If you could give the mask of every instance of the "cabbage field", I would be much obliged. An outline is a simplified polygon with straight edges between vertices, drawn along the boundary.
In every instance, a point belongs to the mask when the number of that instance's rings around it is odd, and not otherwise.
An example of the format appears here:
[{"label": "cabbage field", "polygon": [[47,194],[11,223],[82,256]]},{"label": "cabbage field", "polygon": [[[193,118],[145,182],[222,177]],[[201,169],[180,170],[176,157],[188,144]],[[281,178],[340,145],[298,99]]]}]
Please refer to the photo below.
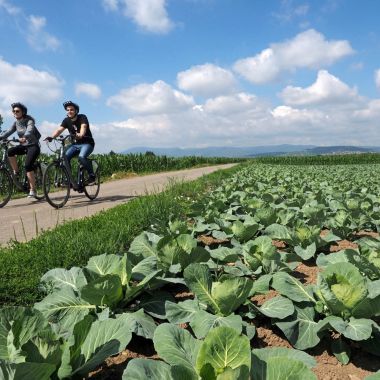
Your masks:
[{"label": "cabbage field", "polygon": [[40,286],[47,296],[32,307],[9,307],[0,309],[0,379],[67,379],[71,378],[181,380],[347,379],[380,379],[380,317],[380,166],[376,164],[356,165],[275,165],[254,163],[245,167],[192,203],[190,211],[180,219],[168,220],[165,228],[155,224],[135,238],[125,252],[91,257],[86,266],[51,270],[42,277]]}]

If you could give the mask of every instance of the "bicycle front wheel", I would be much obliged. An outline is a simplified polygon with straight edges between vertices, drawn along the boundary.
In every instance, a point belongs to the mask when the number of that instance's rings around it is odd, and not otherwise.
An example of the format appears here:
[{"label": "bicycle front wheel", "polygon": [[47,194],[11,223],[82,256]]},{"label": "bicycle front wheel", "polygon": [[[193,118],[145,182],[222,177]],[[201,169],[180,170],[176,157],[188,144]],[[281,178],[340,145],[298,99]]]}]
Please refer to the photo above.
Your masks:
[{"label": "bicycle front wheel", "polygon": [[36,194],[35,198],[38,200],[42,200],[44,198],[43,183],[43,175],[42,171],[41,164],[40,162],[37,162],[34,170],[35,182]]},{"label": "bicycle front wheel", "polygon": [[57,163],[53,162],[48,165],[45,172],[43,176],[43,191],[47,201],[53,207],[58,209],[64,206],[67,202],[69,198],[70,192],[70,182],[68,173],[66,169],[62,166]]},{"label": "bicycle front wheel", "polygon": [[100,171],[98,167],[97,166],[97,170],[95,172],[95,179],[94,183],[89,184],[88,181],[88,175],[87,171],[83,168],[84,186],[84,192],[87,198],[91,200],[93,200],[98,196],[100,189]]},{"label": "bicycle front wheel", "polygon": [[0,168],[0,208],[4,207],[9,201],[11,197],[13,190],[13,183],[11,177],[9,173],[6,169],[2,168],[1,170]]}]

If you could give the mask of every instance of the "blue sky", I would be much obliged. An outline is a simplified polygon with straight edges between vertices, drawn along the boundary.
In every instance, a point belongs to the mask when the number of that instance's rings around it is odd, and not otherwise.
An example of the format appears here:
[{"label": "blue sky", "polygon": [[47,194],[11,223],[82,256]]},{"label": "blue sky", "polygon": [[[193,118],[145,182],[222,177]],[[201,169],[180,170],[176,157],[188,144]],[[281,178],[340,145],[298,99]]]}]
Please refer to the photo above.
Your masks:
[{"label": "blue sky", "polygon": [[135,146],[168,147],[249,146],[281,144],[350,145],[380,145],[380,28],[378,20],[380,4],[377,0],[190,0],[32,0],[0,0],[0,112],[3,116],[5,129],[12,121],[9,104],[14,101],[25,102],[44,136],[50,134],[65,117],[62,101],[70,99],[80,104],[82,112],[88,116],[97,143],[96,152],[120,151]]}]

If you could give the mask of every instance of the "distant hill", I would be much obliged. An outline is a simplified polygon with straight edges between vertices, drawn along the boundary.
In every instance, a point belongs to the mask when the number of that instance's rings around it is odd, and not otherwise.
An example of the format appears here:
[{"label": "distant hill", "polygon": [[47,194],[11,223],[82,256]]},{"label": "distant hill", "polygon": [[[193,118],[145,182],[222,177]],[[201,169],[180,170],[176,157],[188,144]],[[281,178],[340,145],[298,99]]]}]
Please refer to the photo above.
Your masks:
[{"label": "distant hill", "polygon": [[120,152],[123,154],[152,152],[157,155],[164,155],[174,157],[192,156],[215,157],[248,157],[271,156],[294,155],[313,155],[336,154],[364,153],[371,152],[380,152],[380,147],[366,147],[344,146],[323,146],[323,147],[311,145],[296,145],[284,144],[282,145],[254,146],[252,147],[216,147],[194,148],[167,148],[137,147]]},{"label": "distant hill", "polygon": [[216,147],[194,148],[164,148],[142,147],[135,147],[121,152],[122,154],[135,153],[144,153],[148,151],[152,152],[157,155],[163,155],[175,157],[190,156],[217,157],[250,157],[258,155],[274,154],[276,152],[281,152],[281,154],[288,154],[294,152],[302,152],[308,149],[316,148],[314,145],[296,145],[285,144],[281,145],[258,146],[250,147]]}]

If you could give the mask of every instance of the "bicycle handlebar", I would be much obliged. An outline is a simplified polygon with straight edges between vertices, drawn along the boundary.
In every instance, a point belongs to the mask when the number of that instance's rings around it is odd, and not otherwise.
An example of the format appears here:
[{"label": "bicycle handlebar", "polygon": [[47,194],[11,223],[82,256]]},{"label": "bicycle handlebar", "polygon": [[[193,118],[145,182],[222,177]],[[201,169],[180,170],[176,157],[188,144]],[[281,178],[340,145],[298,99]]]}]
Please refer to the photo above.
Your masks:
[{"label": "bicycle handlebar", "polygon": [[54,137],[56,138],[51,137],[47,137],[43,140],[46,141],[48,143],[52,141],[57,141],[61,143],[62,143],[68,139],[69,138],[74,138],[74,135],[68,134],[69,135]]},{"label": "bicycle handlebar", "polygon": [[12,139],[0,139],[0,143],[3,145],[9,145],[11,143],[20,143],[20,140],[13,137]]}]

